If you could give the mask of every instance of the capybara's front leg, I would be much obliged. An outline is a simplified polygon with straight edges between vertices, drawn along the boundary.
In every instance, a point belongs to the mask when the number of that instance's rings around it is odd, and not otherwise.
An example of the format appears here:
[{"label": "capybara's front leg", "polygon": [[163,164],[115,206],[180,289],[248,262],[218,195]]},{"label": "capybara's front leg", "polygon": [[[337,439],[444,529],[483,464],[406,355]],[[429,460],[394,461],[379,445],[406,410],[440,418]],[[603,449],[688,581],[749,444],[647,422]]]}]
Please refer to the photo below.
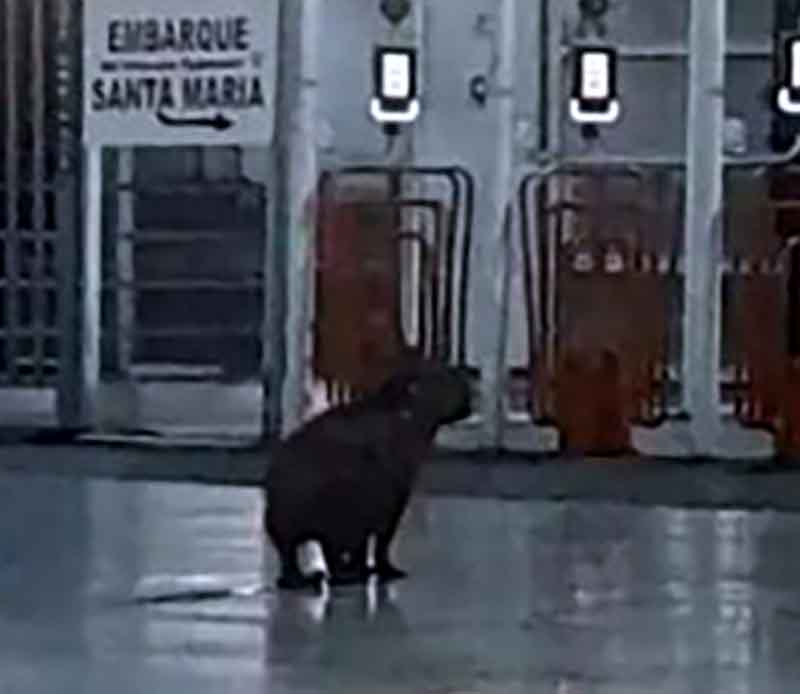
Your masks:
[{"label": "capybara's front leg", "polygon": [[390,581],[404,578],[408,575],[407,572],[394,565],[389,557],[389,549],[394,533],[382,533],[377,536],[375,555],[375,566],[374,571],[382,581]]},{"label": "capybara's front leg", "polygon": [[401,579],[407,577],[407,572],[395,566],[392,562],[389,555],[391,545],[397,530],[402,514],[402,509],[382,531],[376,534],[375,551],[375,560],[374,573],[383,581],[389,581]]},{"label": "capybara's front leg", "polygon": [[390,559],[390,548],[406,509],[411,495],[409,490],[398,495],[389,514],[386,522],[376,534],[375,549],[375,566],[374,571],[382,581],[390,581],[404,578],[408,575],[407,572],[395,566]]}]

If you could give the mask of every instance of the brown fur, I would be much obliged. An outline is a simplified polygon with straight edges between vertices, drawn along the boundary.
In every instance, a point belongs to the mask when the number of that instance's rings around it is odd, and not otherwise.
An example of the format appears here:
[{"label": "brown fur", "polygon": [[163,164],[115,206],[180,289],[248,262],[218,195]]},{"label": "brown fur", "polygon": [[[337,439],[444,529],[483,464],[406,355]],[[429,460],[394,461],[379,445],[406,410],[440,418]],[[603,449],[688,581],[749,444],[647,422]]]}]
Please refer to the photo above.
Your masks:
[{"label": "brown fur", "polygon": [[388,579],[404,575],[389,560],[389,548],[412,492],[420,465],[428,454],[438,427],[468,416],[470,388],[466,377],[457,370],[427,360],[414,360],[389,379],[378,392],[359,401],[333,408],[312,420],[291,435],[277,447],[266,474],[267,503],[264,528],[281,556],[282,570],[279,585],[287,588],[304,586],[309,582],[301,576],[295,560],[296,547],[308,540],[318,540],[321,544],[330,568],[332,583],[363,581],[366,577],[366,544],[370,534],[376,537],[375,570],[381,578]]}]

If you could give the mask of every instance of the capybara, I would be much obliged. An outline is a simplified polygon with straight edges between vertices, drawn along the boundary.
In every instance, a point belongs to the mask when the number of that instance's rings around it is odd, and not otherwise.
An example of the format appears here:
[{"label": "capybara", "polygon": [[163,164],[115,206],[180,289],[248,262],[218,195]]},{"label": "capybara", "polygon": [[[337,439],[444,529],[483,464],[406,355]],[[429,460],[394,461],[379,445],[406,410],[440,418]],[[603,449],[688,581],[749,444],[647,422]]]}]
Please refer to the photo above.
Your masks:
[{"label": "capybara", "polygon": [[389,549],[412,492],[420,464],[429,453],[438,428],[470,415],[470,382],[463,370],[419,357],[410,358],[377,391],[354,402],[334,407],[314,418],[276,446],[265,476],[266,493],[265,528],[281,559],[280,588],[302,588],[315,582],[301,573],[295,550],[310,539],[321,543],[329,568],[331,585],[365,581],[370,573],[366,553],[369,537],[375,536],[373,571],[384,581],[406,575],[390,562]]}]

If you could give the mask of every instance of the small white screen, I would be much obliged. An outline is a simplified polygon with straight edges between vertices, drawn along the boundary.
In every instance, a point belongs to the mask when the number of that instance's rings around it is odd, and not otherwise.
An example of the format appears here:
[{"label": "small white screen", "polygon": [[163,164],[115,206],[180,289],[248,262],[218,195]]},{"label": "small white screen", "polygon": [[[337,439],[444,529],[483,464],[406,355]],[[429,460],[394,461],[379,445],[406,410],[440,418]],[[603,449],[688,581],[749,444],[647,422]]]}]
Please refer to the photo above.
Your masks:
[{"label": "small white screen", "polygon": [[391,53],[384,53],[382,57],[383,85],[383,96],[394,99],[407,99],[410,95],[410,59],[407,54]]},{"label": "small white screen", "polygon": [[791,50],[791,60],[790,73],[791,87],[796,88],[800,88],[800,40],[796,39],[792,41]]},{"label": "small white screen", "polygon": [[597,53],[587,52],[582,55],[582,75],[581,94],[584,98],[593,99],[609,99],[609,89],[609,56],[605,53]]}]

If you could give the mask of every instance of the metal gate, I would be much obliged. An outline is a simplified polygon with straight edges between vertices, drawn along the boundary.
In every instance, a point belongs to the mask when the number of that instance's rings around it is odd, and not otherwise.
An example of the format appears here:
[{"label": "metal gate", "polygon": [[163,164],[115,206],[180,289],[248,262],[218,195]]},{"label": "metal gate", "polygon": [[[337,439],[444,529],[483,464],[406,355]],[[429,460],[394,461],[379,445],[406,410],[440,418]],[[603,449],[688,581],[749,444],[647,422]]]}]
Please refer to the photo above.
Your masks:
[{"label": "metal gate", "polygon": [[[229,149],[231,161],[223,178],[208,175],[206,161],[224,156],[222,151],[202,148],[159,150],[119,150],[108,157],[108,169],[117,171],[116,180],[106,181],[107,196],[104,252],[103,357],[103,375],[128,377],[158,371],[153,365],[172,365],[172,372],[188,379],[192,373],[210,380],[231,382],[258,379],[261,371],[264,292],[266,186],[242,177],[241,150]],[[167,159],[195,165],[166,167]]]},{"label": "metal gate", "polygon": [[758,178],[741,175],[728,177],[727,252],[725,279],[729,298],[724,315],[726,354],[725,398],[735,417],[746,426],[770,430],[775,436],[776,451],[780,454],[795,457],[800,454],[800,284],[800,219],[798,215],[800,192],[798,173],[789,170]]},{"label": "metal gate", "polygon": [[[314,334],[314,377],[326,384],[328,402],[334,402],[377,385],[404,349],[409,346],[464,366],[466,355],[467,294],[475,183],[468,172],[458,167],[418,167],[396,168],[364,166],[323,173],[319,181],[317,262]],[[402,196],[403,181],[408,179],[433,180],[448,187],[448,196],[443,200],[435,195]],[[402,252],[406,246],[419,249],[407,313],[413,314],[413,322],[403,312],[403,291],[410,278],[408,258]],[[415,323],[416,330],[408,330],[409,321]]]},{"label": "metal gate", "polygon": [[[565,449],[578,453],[609,454],[630,450],[632,425],[657,425],[666,414],[670,399],[669,354],[671,302],[679,283],[678,249],[673,248],[674,229],[679,223],[678,187],[669,176],[604,166],[566,169],[542,181],[533,175],[522,182],[519,198],[529,353],[530,385],[529,410],[536,424],[555,424],[562,435]],[[537,248],[531,247],[532,184],[539,182],[538,228],[543,231]]]},{"label": "metal gate", "polygon": [[0,85],[4,105],[0,109],[0,267],[3,273],[0,288],[0,380],[4,386],[41,388],[59,385],[59,419],[65,423],[75,411],[77,391],[72,381],[77,364],[76,305],[77,288],[76,257],[79,199],[80,12],[71,0],[4,0],[0,9],[0,35],[3,39]]}]

